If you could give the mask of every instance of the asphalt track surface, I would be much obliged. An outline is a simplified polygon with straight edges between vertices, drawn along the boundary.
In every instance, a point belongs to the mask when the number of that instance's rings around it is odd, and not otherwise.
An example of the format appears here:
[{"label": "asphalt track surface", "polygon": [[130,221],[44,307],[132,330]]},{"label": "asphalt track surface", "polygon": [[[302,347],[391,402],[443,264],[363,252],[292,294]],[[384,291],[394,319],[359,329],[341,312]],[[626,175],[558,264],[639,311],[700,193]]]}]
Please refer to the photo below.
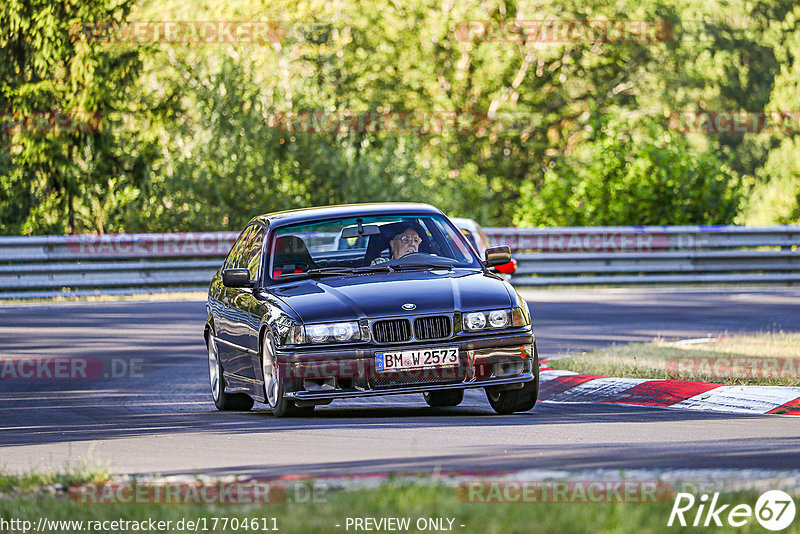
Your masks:
[{"label": "asphalt track surface", "polygon": [[[205,350],[201,335],[205,311],[203,301],[114,302],[0,306],[0,356],[4,359],[78,356],[103,363],[97,379],[0,379],[0,470],[61,469],[86,463],[106,466],[116,473],[240,475],[268,476],[293,474],[346,475],[394,472],[491,472],[530,469],[635,469],[719,468],[796,469],[800,466],[800,418],[719,414],[653,408],[540,402],[529,414],[495,416],[481,390],[470,390],[458,408],[430,409],[418,395],[349,400],[318,408],[313,419],[276,419],[258,403],[251,413],[217,413],[210,399]],[[706,290],[637,289],[633,290],[572,290],[524,292],[533,309],[535,330],[542,355],[634,341],[768,330],[800,331],[800,289]]]}]

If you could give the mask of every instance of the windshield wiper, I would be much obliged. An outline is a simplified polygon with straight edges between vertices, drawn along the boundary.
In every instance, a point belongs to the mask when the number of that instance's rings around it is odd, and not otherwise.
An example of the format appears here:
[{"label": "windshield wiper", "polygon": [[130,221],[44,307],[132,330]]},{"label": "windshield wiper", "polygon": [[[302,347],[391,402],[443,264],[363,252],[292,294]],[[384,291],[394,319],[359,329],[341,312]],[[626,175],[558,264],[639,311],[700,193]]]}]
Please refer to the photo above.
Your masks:
[{"label": "windshield wiper", "polygon": [[384,273],[392,271],[388,266],[382,266],[355,267],[330,267],[316,268],[300,273],[288,273],[279,277],[279,279],[297,279],[307,277],[330,276],[338,276],[355,274]]},{"label": "windshield wiper", "polygon": [[353,267],[330,267],[311,269],[305,273],[325,275],[356,274],[390,272],[390,267],[378,265],[379,266]]},{"label": "windshield wiper", "polygon": [[397,265],[394,265],[391,267],[393,271],[403,271],[426,270],[436,270],[440,269],[447,270],[452,270],[453,266],[448,264],[448,265],[419,264],[418,264],[401,264]]},{"label": "windshield wiper", "polygon": [[353,268],[351,272],[359,274],[364,273],[382,273],[380,272],[386,273],[391,272],[392,268],[390,266],[382,265],[378,265],[374,266],[369,266],[357,268]]},{"label": "windshield wiper", "polygon": [[352,269],[345,267],[325,267],[321,268],[316,268],[310,269],[301,274],[313,275],[332,276],[343,274],[348,274]]}]

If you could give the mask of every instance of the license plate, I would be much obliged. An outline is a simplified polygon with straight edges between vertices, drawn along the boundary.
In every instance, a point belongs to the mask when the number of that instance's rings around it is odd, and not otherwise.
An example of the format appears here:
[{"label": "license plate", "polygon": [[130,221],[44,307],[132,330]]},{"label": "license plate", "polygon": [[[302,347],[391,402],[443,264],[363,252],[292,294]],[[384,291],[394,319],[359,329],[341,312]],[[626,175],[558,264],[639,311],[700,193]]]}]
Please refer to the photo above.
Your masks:
[{"label": "license plate", "polygon": [[386,352],[379,352],[375,354],[377,371],[382,372],[389,372],[413,369],[418,369],[448,367],[459,366],[458,347],[444,347],[442,348],[430,348],[415,350],[410,350]]}]

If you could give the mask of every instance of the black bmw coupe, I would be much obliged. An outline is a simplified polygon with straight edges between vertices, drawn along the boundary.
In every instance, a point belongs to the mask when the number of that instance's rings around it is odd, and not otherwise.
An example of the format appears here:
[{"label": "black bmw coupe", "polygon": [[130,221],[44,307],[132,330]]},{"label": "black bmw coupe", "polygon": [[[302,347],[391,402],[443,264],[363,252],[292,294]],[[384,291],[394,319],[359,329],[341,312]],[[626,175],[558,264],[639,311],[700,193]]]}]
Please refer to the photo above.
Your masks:
[{"label": "black bmw coupe", "polygon": [[491,407],[501,414],[530,411],[536,403],[539,386],[538,357],[528,305],[508,282],[488,269],[511,261],[509,247],[488,248],[483,259],[440,209],[424,204],[387,203],[334,206],[286,211],[254,217],[238,237],[209,287],[205,330],[211,390],[216,407],[221,410],[249,410],[257,400],[268,405],[275,416],[303,415],[336,399],[397,394],[421,393],[432,408],[459,405],[467,388],[484,388]]}]

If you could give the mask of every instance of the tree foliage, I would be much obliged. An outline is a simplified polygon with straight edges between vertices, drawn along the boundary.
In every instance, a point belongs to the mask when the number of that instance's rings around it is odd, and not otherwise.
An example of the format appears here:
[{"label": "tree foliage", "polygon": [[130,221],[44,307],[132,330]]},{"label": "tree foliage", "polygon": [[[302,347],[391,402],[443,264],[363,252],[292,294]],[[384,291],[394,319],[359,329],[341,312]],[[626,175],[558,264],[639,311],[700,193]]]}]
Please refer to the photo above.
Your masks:
[{"label": "tree foliage", "polygon": [[[110,124],[123,111],[137,111],[140,69],[139,51],[105,47],[79,39],[75,34],[72,24],[85,20],[125,20],[131,2],[118,5],[90,2],[31,0],[7,0],[0,5],[0,108],[4,116],[0,132],[0,220],[4,233],[59,233],[90,230],[99,232],[125,229],[125,222],[121,217],[127,206],[137,198],[141,179],[156,154],[138,142],[137,135],[124,125]],[[71,117],[62,129],[52,113],[59,113]]]},{"label": "tree foliage", "polygon": [[642,125],[632,128],[629,122],[604,117],[602,123],[597,125],[595,137],[583,144],[546,173],[543,186],[537,189],[530,184],[523,185],[520,206],[513,222],[520,226],[650,225],[679,224],[725,224],[736,215],[739,201],[739,183],[736,172],[712,154],[694,151],[684,138],[649,119]]},{"label": "tree foliage", "polygon": [[[612,0],[541,2],[485,0],[473,4],[422,0],[376,4],[357,0],[299,3],[280,0],[197,4],[188,0],[7,0],[0,5],[0,111],[11,118],[44,110],[78,110],[103,117],[99,131],[41,133],[0,127],[0,232],[7,234],[235,229],[255,213],[330,203],[410,200],[432,202],[451,214],[472,217],[487,225],[530,224],[702,224],[738,221],[767,223],[800,221],[797,137],[790,134],[703,135],[670,131],[666,115],[677,110],[799,110],[800,12],[792,0],[687,0],[679,5],[656,0],[620,3]],[[187,20],[282,21],[286,36],[277,43],[108,43],[75,34],[76,22],[131,20]],[[276,117],[309,111],[378,113],[399,111],[471,113],[488,118],[470,131],[422,134],[412,131],[293,132],[276,126]],[[658,39],[603,42],[577,38],[545,43],[529,32],[496,40],[464,29],[468,20],[496,29],[513,20],[593,21],[606,20],[657,21]]]}]

